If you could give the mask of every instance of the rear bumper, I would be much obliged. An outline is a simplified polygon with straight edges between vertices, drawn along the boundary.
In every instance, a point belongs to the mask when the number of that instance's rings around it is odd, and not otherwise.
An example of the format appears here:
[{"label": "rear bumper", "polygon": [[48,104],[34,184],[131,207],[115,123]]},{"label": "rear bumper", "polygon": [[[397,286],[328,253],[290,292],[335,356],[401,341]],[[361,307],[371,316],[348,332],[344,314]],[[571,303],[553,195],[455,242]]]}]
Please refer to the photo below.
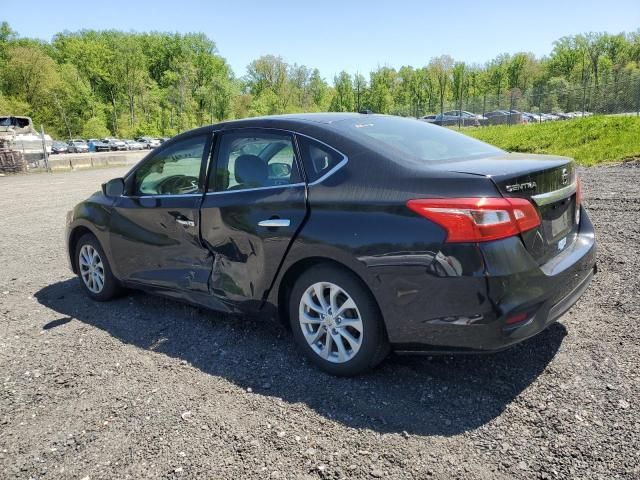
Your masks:
[{"label": "rear bumper", "polygon": [[[390,290],[385,299],[379,299],[390,340],[396,350],[413,351],[449,352],[498,351],[536,335],[558,319],[581,297],[597,270],[595,261],[596,247],[593,226],[583,209],[580,229],[573,242],[546,264],[537,265],[527,251],[518,237],[478,245],[483,264],[482,273],[462,275],[447,271],[434,278],[433,274],[405,275],[402,289],[386,284],[382,276],[383,289],[376,289],[378,293]],[[460,258],[461,263],[465,272],[464,259]]]}]

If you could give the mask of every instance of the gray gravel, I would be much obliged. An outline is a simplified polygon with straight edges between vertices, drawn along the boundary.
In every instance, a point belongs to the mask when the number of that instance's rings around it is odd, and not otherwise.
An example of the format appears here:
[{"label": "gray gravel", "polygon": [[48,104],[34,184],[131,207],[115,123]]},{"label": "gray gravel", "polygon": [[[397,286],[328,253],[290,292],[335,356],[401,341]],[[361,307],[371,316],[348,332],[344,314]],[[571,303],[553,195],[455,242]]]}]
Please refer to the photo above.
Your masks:
[{"label": "gray gravel", "polygon": [[316,371],[296,353],[291,336],[277,324],[257,318],[228,317],[135,292],[109,304],[89,302],[67,268],[63,247],[64,212],[97,188],[99,183],[124,171],[117,169],[0,178],[0,380],[0,478],[90,478],[403,478],[640,478],[639,350],[640,278],[640,169],[620,166],[583,170],[585,196],[599,236],[599,272],[583,299],[556,324],[532,340],[500,354],[481,356],[435,357],[390,357],[375,373],[356,379],[337,379]]}]

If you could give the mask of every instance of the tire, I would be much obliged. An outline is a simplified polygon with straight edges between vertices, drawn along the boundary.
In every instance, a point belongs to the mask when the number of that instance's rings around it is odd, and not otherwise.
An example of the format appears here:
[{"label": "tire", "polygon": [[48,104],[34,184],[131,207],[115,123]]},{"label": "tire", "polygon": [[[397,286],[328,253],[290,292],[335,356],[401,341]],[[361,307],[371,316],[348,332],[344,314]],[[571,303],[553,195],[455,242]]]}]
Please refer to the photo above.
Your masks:
[{"label": "tire", "polygon": [[[371,292],[356,276],[345,270],[328,265],[317,265],[304,272],[295,283],[289,299],[289,316],[293,334],[298,346],[311,362],[326,372],[338,376],[354,376],[365,372],[375,367],[386,357],[390,350],[381,314]],[[334,298],[333,305],[338,311],[329,310],[332,296]],[[324,304],[319,298],[324,297]]]},{"label": "tire", "polygon": [[[91,298],[97,301],[107,301],[117,296],[121,293],[122,289],[120,284],[113,274],[107,257],[99,242],[95,236],[91,234],[84,234],[76,244],[75,255],[76,268],[80,282],[86,294]],[[97,278],[92,275],[94,271],[96,274]],[[98,261],[95,260],[94,252]],[[87,275],[82,274],[87,271]]]}]

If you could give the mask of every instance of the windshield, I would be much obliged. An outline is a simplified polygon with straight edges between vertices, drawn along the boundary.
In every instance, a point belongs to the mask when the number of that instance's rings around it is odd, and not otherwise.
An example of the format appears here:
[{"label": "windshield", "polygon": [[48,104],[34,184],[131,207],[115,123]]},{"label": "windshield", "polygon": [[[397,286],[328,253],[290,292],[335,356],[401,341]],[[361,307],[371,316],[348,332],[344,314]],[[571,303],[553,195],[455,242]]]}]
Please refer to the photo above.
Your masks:
[{"label": "windshield", "polygon": [[336,126],[343,128],[349,135],[373,148],[385,147],[394,150],[396,155],[400,154],[411,159],[423,162],[442,161],[473,157],[481,157],[502,153],[500,149],[440,126],[435,126],[420,120],[388,116],[364,115],[360,118],[356,118],[339,122]]}]

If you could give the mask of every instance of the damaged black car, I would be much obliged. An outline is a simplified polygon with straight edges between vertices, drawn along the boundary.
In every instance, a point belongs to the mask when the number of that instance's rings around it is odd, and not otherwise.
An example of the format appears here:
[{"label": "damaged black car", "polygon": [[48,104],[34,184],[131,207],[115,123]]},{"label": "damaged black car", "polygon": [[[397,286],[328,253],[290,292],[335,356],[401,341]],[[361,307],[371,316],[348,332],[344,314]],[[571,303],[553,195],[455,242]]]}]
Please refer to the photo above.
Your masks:
[{"label": "damaged black car", "polygon": [[87,294],[97,301],[109,300],[126,288],[140,289],[227,313],[272,315],[289,325],[299,348],[317,366],[335,375],[354,375],[376,366],[392,350],[410,352],[483,352],[503,349],[541,332],[577,302],[596,271],[594,229],[581,203],[580,184],[574,162],[570,158],[508,153],[445,128],[412,119],[366,114],[331,113],[286,115],[225,122],[180,134],[155,149],[122,178],[113,179],[67,214],[67,255]]}]

